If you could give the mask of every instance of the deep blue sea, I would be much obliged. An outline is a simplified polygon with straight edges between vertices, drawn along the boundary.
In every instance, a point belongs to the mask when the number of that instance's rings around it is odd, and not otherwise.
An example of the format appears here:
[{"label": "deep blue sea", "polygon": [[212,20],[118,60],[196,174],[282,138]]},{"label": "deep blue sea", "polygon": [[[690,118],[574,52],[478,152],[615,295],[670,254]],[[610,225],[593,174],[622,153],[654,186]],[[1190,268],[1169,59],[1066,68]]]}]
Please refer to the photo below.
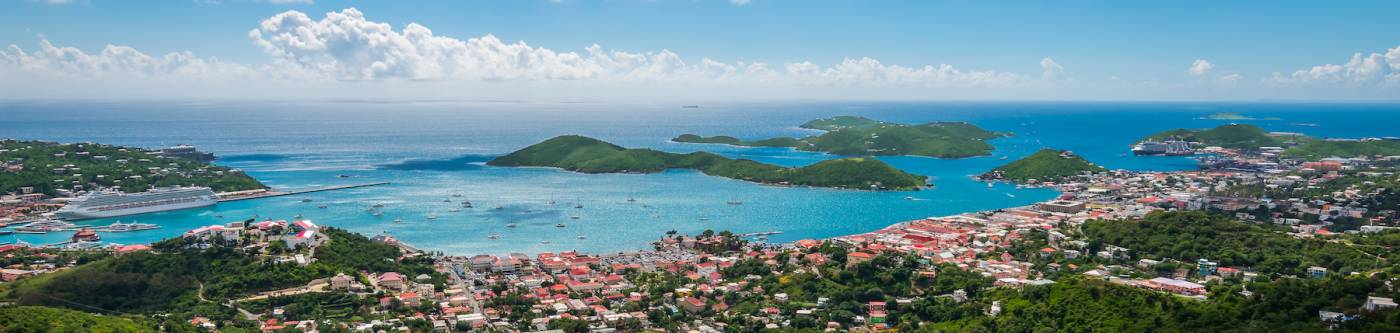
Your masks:
[{"label": "deep blue sea", "polygon": [[[579,250],[597,253],[641,249],[670,229],[692,234],[707,229],[746,232],[782,231],[770,240],[780,242],[866,232],[911,219],[1024,205],[1055,197],[1054,190],[989,187],[969,177],[1022,156],[1044,147],[1072,150],[1105,167],[1138,170],[1178,170],[1195,168],[1193,160],[1171,157],[1139,157],[1128,154],[1129,145],[1141,137],[1174,127],[1205,128],[1231,122],[1253,123],[1272,131],[1298,132],[1321,137],[1400,136],[1400,105],[1243,103],[910,103],[885,102],[704,104],[696,110],[668,104],[421,102],[17,102],[0,102],[0,137],[68,142],[85,141],[152,148],[187,143],[221,156],[216,163],[242,169],[276,189],[293,190],[340,184],[388,181],[392,185],[218,204],[214,207],[119,218],[163,225],[161,230],[102,234],[105,241],[123,244],[145,243],[177,235],[193,227],[259,217],[288,219],[299,213],[318,223],[370,234],[388,233],[419,248],[461,254]],[[542,168],[497,168],[482,165],[488,159],[557,135],[583,134],[627,146],[682,152],[701,150],[789,166],[806,165],[833,156],[788,150],[671,143],[666,140],[679,134],[732,135],[747,139],[817,134],[797,127],[806,120],[837,115],[858,115],[895,122],[968,121],[988,129],[1016,133],[1014,137],[994,140],[995,156],[950,160],[917,157],[882,157],[897,168],[933,177],[935,189],[913,192],[877,192],[764,186],[679,170],[656,174],[587,175]],[[19,235],[1,242],[53,243],[69,236],[68,234]],[[1201,119],[1216,112],[1233,112],[1263,120],[1226,121]],[[386,204],[384,216],[374,217],[364,209],[374,203]],[[477,208],[449,213],[462,199],[471,200]],[[85,221],[81,224],[106,225],[114,220]]]}]

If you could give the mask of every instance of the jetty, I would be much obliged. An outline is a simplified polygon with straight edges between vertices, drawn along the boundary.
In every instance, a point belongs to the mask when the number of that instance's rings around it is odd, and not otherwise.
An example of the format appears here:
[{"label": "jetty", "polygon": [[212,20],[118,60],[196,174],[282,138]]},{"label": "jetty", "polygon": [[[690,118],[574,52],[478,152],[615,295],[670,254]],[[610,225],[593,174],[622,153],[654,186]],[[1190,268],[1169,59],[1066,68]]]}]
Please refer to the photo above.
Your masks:
[{"label": "jetty", "polygon": [[303,194],[330,191],[377,186],[391,184],[388,182],[369,183],[331,186],[309,189],[293,191],[276,191],[264,189],[218,193],[219,198],[217,202],[226,202],[247,200]]}]

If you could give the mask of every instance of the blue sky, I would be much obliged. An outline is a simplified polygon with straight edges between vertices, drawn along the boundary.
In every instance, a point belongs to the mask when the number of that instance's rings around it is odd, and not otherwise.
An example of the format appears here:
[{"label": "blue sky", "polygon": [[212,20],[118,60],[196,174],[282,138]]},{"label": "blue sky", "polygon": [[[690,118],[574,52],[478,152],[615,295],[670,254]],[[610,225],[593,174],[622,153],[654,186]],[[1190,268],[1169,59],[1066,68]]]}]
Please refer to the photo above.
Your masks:
[{"label": "blue sky", "polygon": [[[374,93],[384,98],[430,98],[461,86],[520,99],[658,99],[704,88],[707,98],[779,99],[844,98],[939,99],[965,97],[976,99],[1242,99],[1395,100],[1400,96],[1400,51],[1389,52],[1400,47],[1400,1],[1305,2],[1301,1],[791,1],[752,0],[740,5],[727,0],[675,1],[372,1],[193,1],[19,0],[0,2],[0,45],[15,45],[27,55],[40,53],[43,38],[56,47],[72,47],[88,55],[99,55],[107,45],[125,46],[155,58],[172,52],[238,66],[250,72],[297,72],[276,78],[221,76],[224,91],[209,96],[268,95],[257,91],[226,91],[249,81],[301,86],[298,80],[315,81],[313,97]],[[370,75],[328,50],[279,55],[251,39],[248,32],[277,14],[294,10],[315,21],[352,7],[369,23],[386,23],[399,33],[410,22],[430,29],[433,36],[463,41],[492,34],[505,45],[522,41],[535,50],[586,55],[590,45],[631,54],[659,54],[667,50],[687,66],[698,66],[705,58],[729,65],[760,63],[777,75],[733,75],[714,84],[715,75],[689,71],[638,74],[637,68],[592,68],[576,74],[554,75],[561,70],[529,68],[530,64],[509,64],[514,72],[474,73],[489,64],[434,74],[429,68],[460,65],[461,60],[415,60],[393,62],[402,68]],[[121,73],[43,73],[47,70],[111,70],[109,66],[65,66],[41,59],[18,60],[13,47],[8,53],[13,77],[72,84],[75,77],[88,85],[82,91],[105,90],[124,95],[156,95],[160,87],[187,86],[147,75],[149,82],[119,89],[108,85]],[[981,72],[996,80],[927,74],[879,74],[875,85],[836,67],[845,61],[867,58],[881,65],[913,69],[949,65],[960,73]],[[632,95],[588,89],[596,79],[613,89],[662,86],[654,93]],[[817,75],[795,76],[785,64],[814,64]],[[1379,64],[1346,66],[1356,53],[1378,56]],[[61,92],[49,87],[40,96],[70,97],[79,91]],[[1195,61],[1205,60],[1207,71],[1190,72]],[[739,85],[747,88],[729,93],[719,87]],[[198,92],[176,91],[180,95],[201,96]],[[290,31],[273,29],[264,36]],[[366,52],[399,52],[372,48]]]}]

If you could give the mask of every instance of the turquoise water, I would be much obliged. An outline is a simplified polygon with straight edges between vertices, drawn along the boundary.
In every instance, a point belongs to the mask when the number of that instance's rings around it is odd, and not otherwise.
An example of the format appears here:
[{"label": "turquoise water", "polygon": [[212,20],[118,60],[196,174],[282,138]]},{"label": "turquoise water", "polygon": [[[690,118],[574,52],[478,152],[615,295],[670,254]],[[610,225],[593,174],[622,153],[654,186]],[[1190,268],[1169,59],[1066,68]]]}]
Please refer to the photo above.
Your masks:
[{"label": "turquoise water", "polygon": [[[1400,106],[1339,104],[1149,103],[779,103],[707,104],[696,110],[667,104],[618,104],[280,102],[7,102],[0,105],[0,137],[62,141],[89,141],[146,147],[189,143],[222,156],[218,164],[241,168],[276,189],[293,190],[331,185],[386,181],[391,185],[220,204],[214,207],[119,218],[163,225],[160,230],[102,234],[105,241],[124,244],[145,243],[179,234],[191,228],[254,217],[289,219],[298,213],[319,223],[369,234],[387,233],[421,248],[459,254],[577,250],[602,253],[643,248],[669,229],[692,234],[707,229],[746,232],[783,231],[771,241],[827,237],[870,231],[904,220],[1029,204],[1055,197],[1055,191],[998,185],[990,188],[969,178],[993,167],[1045,147],[1073,150],[1106,167],[1140,170],[1182,170],[1195,166],[1190,159],[1125,155],[1136,138],[1174,127],[1210,127],[1227,122],[1199,118],[1213,112],[1236,112],[1257,118],[1276,117],[1280,120],[1243,121],[1270,129],[1328,137],[1399,136]],[[747,139],[815,133],[795,126],[813,118],[846,114],[903,122],[951,120],[971,121],[990,130],[1016,132],[1014,137],[995,140],[995,156],[953,160],[912,157],[882,157],[897,168],[933,177],[935,189],[915,192],[873,192],[764,186],[679,170],[656,174],[585,175],[549,169],[487,167],[484,160],[560,134],[584,134],[630,147],[646,147],[679,152],[700,150],[796,167],[832,156],[781,149],[669,143],[666,139],[684,133],[735,135]],[[67,234],[13,236],[38,245],[63,240]],[[384,216],[374,217],[364,209],[373,203],[385,203]],[[448,213],[462,199],[471,200],[477,208]],[[104,225],[118,219],[86,221],[82,224]]]}]

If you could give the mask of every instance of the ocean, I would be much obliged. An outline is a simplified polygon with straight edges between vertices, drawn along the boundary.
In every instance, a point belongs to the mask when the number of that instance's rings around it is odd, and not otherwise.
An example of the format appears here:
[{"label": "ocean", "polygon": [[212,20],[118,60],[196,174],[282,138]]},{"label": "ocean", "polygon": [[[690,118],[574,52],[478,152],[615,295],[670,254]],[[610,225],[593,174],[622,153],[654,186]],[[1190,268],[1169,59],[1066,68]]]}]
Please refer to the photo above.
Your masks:
[{"label": "ocean", "polygon": [[[707,229],[741,233],[781,231],[769,241],[780,242],[867,232],[912,219],[1026,205],[1056,197],[1055,190],[978,183],[970,177],[1045,147],[1070,150],[1110,169],[1170,171],[1194,169],[1194,161],[1180,157],[1142,157],[1129,154],[1129,145],[1143,136],[1173,128],[1206,128],[1232,122],[1256,124],[1271,131],[1297,132],[1320,137],[1400,136],[1400,104],[1012,102],[895,102],[715,103],[693,109],[674,104],[460,102],[104,101],[0,101],[0,137],[67,142],[87,141],[150,148],[189,143],[219,156],[218,164],[238,168],[281,191],[386,180],[390,185],[217,204],[213,207],[80,222],[85,225],[106,225],[118,220],[162,224],[158,230],[101,234],[106,242],[137,245],[175,236],[195,227],[257,218],[289,219],[298,214],[317,223],[371,235],[388,234],[421,249],[461,255],[572,250],[599,253],[645,249],[666,232],[697,233]],[[815,134],[797,126],[808,120],[837,115],[857,115],[894,122],[963,121],[1016,135],[994,140],[994,156],[959,159],[880,157],[905,171],[932,176],[934,189],[911,192],[881,192],[766,186],[676,170],[655,174],[580,174],[544,168],[498,168],[483,165],[488,159],[560,134],[584,134],[621,145],[677,152],[705,151],[781,165],[802,166],[834,156],[783,149],[671,143],[668,139],[680,134],[731,135],[746,139]],[[54,243],[68,238],[68,233],[6,236],[0,242]],[[1254,120],[1210,120],[1205,115],[1233,111]],[[365,209],[372,204],[385,204],[383,216],[372,216]],[[462,200],[470,200],[476,208],[450,212]]]}]

